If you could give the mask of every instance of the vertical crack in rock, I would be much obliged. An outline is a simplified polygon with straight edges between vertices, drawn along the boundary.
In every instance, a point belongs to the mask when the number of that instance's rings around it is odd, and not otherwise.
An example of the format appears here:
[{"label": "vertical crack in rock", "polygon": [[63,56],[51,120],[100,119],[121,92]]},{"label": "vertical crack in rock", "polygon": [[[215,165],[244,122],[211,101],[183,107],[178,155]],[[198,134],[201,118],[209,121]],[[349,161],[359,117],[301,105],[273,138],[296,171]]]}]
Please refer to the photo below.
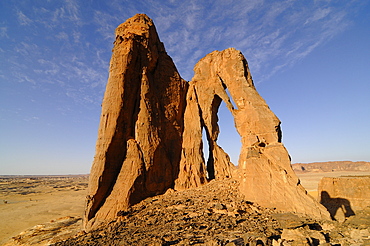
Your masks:
[{"label": "vertical crack in rock", "polygon": [[[282,138],[280,122],[256,90],[245,58],[240,52],[232,48],[221,51],[215,51],[200,60],[195,66],[193,79],[188,83],[181,78],[172,60],[167,54],[163,45],[160,41],[152,20],[144,14],[138,14],[118,26],[110,65],[109,76],[103,101],[94,161],[91,169],[85,213],[84,225],[86,230],[90,230],[104,222],[114,219],[119,212],[148,197],[164,193],[168,188],[186,189],[200,186],[213,179],[221,180],[233,177],[240,180],[240,191],[246,199],[267,207],[274,207],[284,211],[293,211],[320,217],[330,217],[323,206],[307,195],[291,167],[289,154],[281,142]],[[242,146],[237,168],[232,164],[228,155],[217,143],[220,130],[218,124],[218,110],[223,100],[234,118],[235,127],[241,138]],[[205,128],[209,150],[209,156],[207,164],[204,159],[202,133]]]}]

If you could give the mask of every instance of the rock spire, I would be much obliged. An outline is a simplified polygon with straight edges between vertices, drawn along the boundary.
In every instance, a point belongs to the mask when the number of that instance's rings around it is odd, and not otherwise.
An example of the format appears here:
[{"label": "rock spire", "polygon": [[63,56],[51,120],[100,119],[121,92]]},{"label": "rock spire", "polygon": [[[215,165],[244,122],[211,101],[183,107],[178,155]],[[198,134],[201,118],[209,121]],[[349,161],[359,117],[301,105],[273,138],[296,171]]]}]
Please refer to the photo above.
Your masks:
[{"label": "rock spire", "polygon": [[114,218],[118,211],[126,209],[137,202],[147,197],[163,193],[169,188],[174,186],[174,182],[178,175],[181,149],[183,126],[183,117],[187,84],[180,76],[172,60],[167,54],[163,45],[160,41],[152,20],[143,14],[138,14],[117,27],[112,57],[110,63],[109,76],[103,101],[95,156],[90,175],[87,203],[85,213],[85,227],[90,228],[103,221]]},{"label": "rock spire", "polygon": [[[180,76],[172,60],[167,54],[163,45],[160,41],[152,20],[144,14],[138,14],[117,27],[108,81],[103,101],[95,158],[91,169],[84,224],[86,230],[90,230],[103,222],[115,218],[119,212],[148,197],[163,193],[171,187],[178,190],[198,187],[213,179],[220,180],[231,178],[239,179],[241,192],[246,199],[267,207],[273,207],[286,211],[293,211],[320,217],[329,217],[324,207],[308,196],[291,167],[289,154],[281,142],[280,122],[255,89],[246,59],[240,52],[232,48],[221,51],[214,51],[199,61],[194,68],[195,74],[191,82],[186,82]],[[231,162],[228,155],[217,143],[219,131],[217,112],[223,100],[234,117],[235,126],[241,138],[242,146],[237,169]],[[204,160],[202,133],[204,128],[209,146],[209,159]]]}]

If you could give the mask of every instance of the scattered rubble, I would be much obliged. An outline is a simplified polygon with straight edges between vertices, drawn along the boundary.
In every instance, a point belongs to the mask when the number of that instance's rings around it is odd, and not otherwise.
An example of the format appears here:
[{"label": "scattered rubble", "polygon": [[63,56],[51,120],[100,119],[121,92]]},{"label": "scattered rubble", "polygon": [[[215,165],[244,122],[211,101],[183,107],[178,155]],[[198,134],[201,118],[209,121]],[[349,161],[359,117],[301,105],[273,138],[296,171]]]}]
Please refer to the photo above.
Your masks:
[{"label": "scattered rubble", "polygon": [[87,233],[82,232],[75,237],[53,244],[57,246],[94,245],[202,245],[285,245],[368,245],[370,241],[370,208],[348,218],[343,223],[327,220],[315,220],[299,214],[282,212],[277,210],[262,207],[243,199],[238,189],[238,181],[231,179],[220,181],[213,181],[201,187],[179,191],[169,190],[164,194],[146,199],[124,211],[120,211],[116,219],[101,226]]}]

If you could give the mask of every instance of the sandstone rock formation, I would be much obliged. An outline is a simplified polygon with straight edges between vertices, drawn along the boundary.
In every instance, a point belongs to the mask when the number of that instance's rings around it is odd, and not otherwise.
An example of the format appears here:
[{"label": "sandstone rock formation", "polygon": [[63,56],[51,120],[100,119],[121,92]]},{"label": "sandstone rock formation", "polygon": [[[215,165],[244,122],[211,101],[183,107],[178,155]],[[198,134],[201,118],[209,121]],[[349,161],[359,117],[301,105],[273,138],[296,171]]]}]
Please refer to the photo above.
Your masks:
[{"label": "sandstone rock formation", "polygon": [[298,163],[292,164],[293,170],[296,172],[323,172],[344,171],[359,171],[363,172],[370,171],[370,162],[360,161],[355,162],[349,161],[332,161],[328,162],[320,162],[308,163],[302,164],[304,163]]},{"label": "sandstone rock formation", "polygon": [[[215,51],[209,54],[198,62],[194,69],[195,74],[190,84],[186,111],[195,112],[196,104],[198,104],[199,118],[189,117],[185,111],[184,120],[185,124],[184,139],[192,139],[190,151],[184,147],[180,167],[179,180],[193,180],[196,175],[192,170],[199,174],[199,180],[205,179],[204,172],[198,171],[205,169],[199,149],[201,145],[197,144],[201,139],[201,130],[200,126],[205,128],[210,149],[209,159],[207,163],[208,178],[224,179],[233,176],[240,179],[240,189],[246,199],[267,207],[274,207],[281,210],[310,214],[319,217],[327,215],[327,211],[310,197],[306,193],[305,189],[301,186],[297,177],[291,167],[289,154],[281,142],[282,135],[280,127],[280,122],[257,91],[253,83],[246,59],[239,51],[230,48],[223,51]],[[232,171],[233,167],[228,156],[217,144],[217,139],[219,132],[217,113],[222,100],[234,117],[235,126],[241,138],[242,146],[237,170]],[[187,123],[200,120],[201,124],[192,125],[196,131],[196,135],[192,132],[188,135]],[[194,168],[189,169],[189,163]]]},{"label": "sandstone rock formation", "polygon": [[167,54],[163,45],[159,39],[153,22],[146,15],[140,14],[129,19],[117,28],[106,91],[104,96],[94,162],[91,170],[85,217],[85,227],[90,228],[95,224],[114,218],[118,212],[147,197],[162,193],[173,185],[178,173],[181,149],[183,125],[183,116],[187,83],[180,77],[172,60]]},{"label": "sandstone rock formation", "polygon": [[[188,83],[180,77],[171,59],[166,53],[163,45],[159,40],[153,22],[146,15],[138,14],[116,28],[116,35],[110,67],[109,77],[103,103],[94,163],[91,170],[85,217],[85,228],[89,230],[104,221],[113,219],[120,212],[148,197],[163,193],[169,188],[184,189],[198,187],[213,179],[221,180],[233,177],[241,180],[240,190],[246,199],[258,203],[263,206],[313,215],[317,217],[327,216],[327,212],[320,204],[307,195],[290,165],[290,158],[281,141],[280,121],[271,111],[265,102],[255,89],[246,59],[240,52],[232,48],[221,51],[214,51],[199,61],[194,68],[195,74],[193,79]],[[232,163],[228,155],[217,143],[219,131],[217,112],[223,100],[234,118],[236,128],[241,137],[242,147],[237,170]],[[202,130],[205,130],[209,148],[209,159],[205,161],[203,153]]]},{"label": "sandstone rock formation", "polygon": [[320,201],[328,210],[330,213],[332,218],[338,220],[343,220],[347,217],[354,215],[357,211],[362,210],[369,206],[370,206],[370,176],[344,176],[342,177],[325,177],[321,179],[318,189]]}]

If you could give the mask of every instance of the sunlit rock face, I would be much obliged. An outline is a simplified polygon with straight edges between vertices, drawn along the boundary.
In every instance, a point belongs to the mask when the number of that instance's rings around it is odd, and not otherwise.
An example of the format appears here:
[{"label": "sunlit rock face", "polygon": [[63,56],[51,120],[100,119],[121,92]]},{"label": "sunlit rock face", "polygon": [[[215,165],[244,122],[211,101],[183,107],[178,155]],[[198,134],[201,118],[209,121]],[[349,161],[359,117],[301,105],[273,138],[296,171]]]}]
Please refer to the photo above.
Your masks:
[{"label": "sunlit rock face", "polygon": [[[291,168],[289,155],[281,142],[280,122],[255,89],[246,59],[240,52],[232,48],[221,51],[214,51],[199,61],[194,68],[195,74],[191,82],[186,82],[180,77],[174,64],[159,39],[152,20],[145,15],[138,14],[118,26],[110,65],[109,76],[103,102],[94,162],[91,169],[84,224],[86,230],[90,230],[102,223],[115,218],[118,213],[148,197],[164,193],[168,188],[181,189],[195,188],[213,179],[218,180],[233,178],[240,180],[240,192],[249,200],[264,206],[313,215],[317,217],[328,216],[327,212],[323,207],[308,196]],[[228,155],[217,143],[219,132],[217,112],[223,100],[234,117],[235,126],[241,137],[242,147],[237,169],[231,162]],[[205,161],[203,153],[202,130],[205,130],[209,148],[209,159]]]},{"label": "sunlit rock face", "polygon": [[370,204],[370,192],[368,192],[370,189],[370,176],[343,176],[341,177],[324,177],[320,180],[318,188],[319,195],[320,201],[328,210],[332,218],[338,220],[343,220],[347,217],[354,215],[357,211],[366,209]]},{"label": "sunlit rock face", "polygon": [[117,28],[112,57],[110,63],[109,76],[103,101],[95,158],[91,169],[85,216],[85,228],[90,228],[102,222],[116,217],[118,211],[123,210],[147,197],[163,193],[169,188],[174,186],[174,181],[178,175],[182,140],[183,120],[187,82],[180,77],[172,60],[166,53],[164,46],[160,41],[152,20],[145,15],[139,14],[127,20]]},{"label": "sunlit rock face", "polygon": [[[246,199],[267,207],[272,207],[285,211],[292,211],[312,215],[316,217],[327,217],[328,213],[324,207],[307,195],[305,189],[301,186],[297,177],[291,167],[289,154],[281,142],[282,134],[280,128],[280,121],[269,108],[265,101],[258,93],[253,83],[246,59],[239,51],[231,48],[222,51],[215,51],[200,60],[194,68],[195,75],[190,83],[190,88],[187,99],[187,106],[184,119],[185,126],[193,124],[190,130],[185,127],[184,134],[184,140],[192,139],[191,145],[184,141],[179,178],[176,182],[180,187],[185,188],[194,186],[204,179],[204,164],[199,153],[201,134],[200,126],[205,128],[210,150],[210,156],[207,164],[208,176],[217,179],[232,177],[240,180],[240,190]],[[238,169],[234,170],[228,156],[217,143],[219,131],[217,114],[219,106],[223,100],[234,117],[235,126],[241,138],[242,146],[238,165]],[[194,103],[198,105],[200,124],[191,123],[193,118],[187,115],[187,111],[195,112],[196,107]],[[184,180],[181,184],[180,180]]]}]

